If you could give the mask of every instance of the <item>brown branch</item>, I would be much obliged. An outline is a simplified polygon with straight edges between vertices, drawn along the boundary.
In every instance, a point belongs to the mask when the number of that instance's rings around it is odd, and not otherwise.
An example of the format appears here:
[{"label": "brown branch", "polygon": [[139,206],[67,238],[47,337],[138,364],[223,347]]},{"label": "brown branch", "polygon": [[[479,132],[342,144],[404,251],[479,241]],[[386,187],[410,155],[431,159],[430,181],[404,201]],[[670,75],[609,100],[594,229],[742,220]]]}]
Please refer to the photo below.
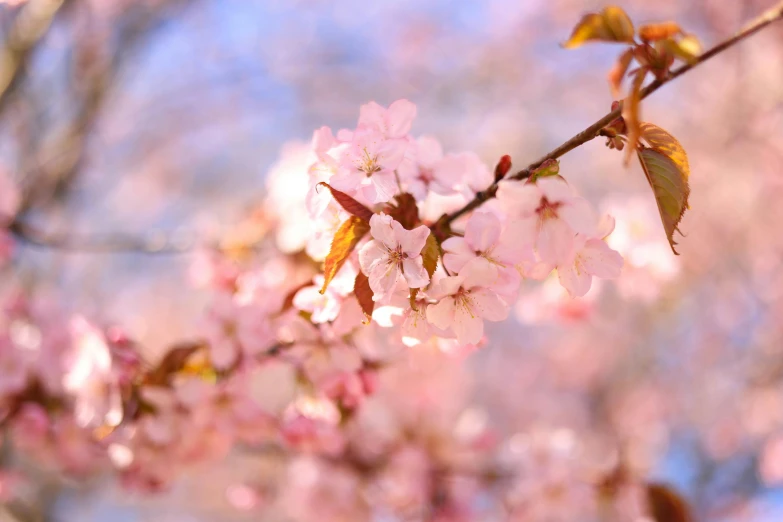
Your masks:
[{"label": "brown branch", "polygon": [[[179,254],[188,252],[199,246],[199,242],[174,242],[167,238],[157,238],[147,239],[125,234],[111,234],[104,236],[81,236],[48,234],[27,224],[13,220],[7,229],[20,239],[34,246],[77,252],[133,252],[153,254]],[[694,62],[680,67],[671,72],[665,79],[653,81],[642,90],[640,97],[644,99],[664,85],[783,17],[783,1],[752,21],[735,35],[711,48],[698,57]],[[505,179],[522,180],[528,178],[534,170],[550,159],[556,159],[600,135],[602,130],[621,115],[621,110],[617,109],[605,115],[594,123],[524,169]],[[453,213],[442,216],[431,228],[437,233],[443,233],[453,221],[474,209],[495,196],[499,184],[494,183],[485,190],[476,194],[473,200]]]},{"label": "brown branch", "polygon": [[[664,85],[717,55],[774,22],[783,18],[783,1],[750,22],[741,30],[733,36],[709,49],[691,63],[682,66],[672,71],[666,78],[653,81],[641,91],[640,98],[644,99]],[[545,161],[559,158],[574,149],[598,136],[605,127],[621,116],[621,109],[619,108],[602,117],[594,123],[524,169],[504,179],[521,180],[528,178],[534,170],[541,166]],[[454,213],[443,215],[432,228],[436,230],[442,230],[458,218],[474,209],[495,196],[499,185],[495,182],[485,190],[476,194],[475,198]]]}]

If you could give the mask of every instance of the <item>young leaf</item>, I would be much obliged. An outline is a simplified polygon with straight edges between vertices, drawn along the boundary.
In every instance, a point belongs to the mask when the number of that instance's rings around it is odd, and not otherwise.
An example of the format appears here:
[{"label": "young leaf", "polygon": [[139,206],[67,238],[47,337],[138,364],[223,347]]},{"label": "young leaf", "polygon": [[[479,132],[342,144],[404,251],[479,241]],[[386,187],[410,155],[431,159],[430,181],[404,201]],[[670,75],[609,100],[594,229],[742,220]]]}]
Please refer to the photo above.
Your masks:
[{"label": "young leaf", "polygon": [[679,494],[670,487],[662,484],[652,483],[646,485],[647,500],[651,514],[655,522],[693,522],[694,519],[686,502]]},{"label": "young leaf", "polygon": [[634,56],[634,50],[630,48],[621,54],[617,61],[608,74],[608,78],[613,98],[619,98],[621,94],[622,81],[627,71]]},{"label": "young leaf", "polygon": [[571,49],[576,48],[589,41],[622,42],[633,43],[634,35],[634,27],[628,15],[619,7],[609,6],[599,13],[588,14],[583,17],[574,29],[568,41],[563,44],[564,48]]},{"label": "young leaf", "polygon": [[702,51],[701,44],[695,36],[691,35],[686,35],[678,40],[672,38],[664,40],[661,43],[666,52],[675,57],[685,62],[690,64],[694,63]]},{"label": "young leaf", "polygon": [[641,69],[635,74],[630,93],[623,104],[622,115],[626,126],[628,138],[625,155],[625,166],[629,164],[632,153],[636,149],[641,132],[640,127],[640,104],[641,88],[646,75],[645,69]]},{"label": "young leaf", "polygon": [[673,239],[674,230],[678,230],[678,226],[688,205],[689,188],[686,175],[681,171],[676,163],[665,154],[658,150],[645,147],[638,151],[638,157],[650,185],[653,190],[667,237],[673,252],[678,255],[675,249],[676,243]]},{"label": "young leaf", "polygon": [[432,277],[437,267],[438,259],[440,255],[440,246],[436,237],[431,232],[427,239],[421,255],[422,255],[423,265],[429,276]]},{"label": "young leaf", "polygon": [[395,204],[387,205],[384,212],[398,222],[407,230],[411,230],[419,224],[419,220],[418,207],[414,198],[410,193],[403,193],[398,195],[394,196]]},{"label": "young leaf", "polygon": [[662,40],[670,38],[683,32],[680,27],[676,22],[664,22],[660,23],[646,24],[641,26],[638,31],[639,36],[643,41],[648,42]]},{"label": "young leaf", "polygon": [[352,216],[342,224],[333,239],[330,251],[325,260],[324,265],[324,283],[320,291],[323,294],[331,281],[345,262],[363,236],[369,231],[370,227],[369,222],[356,216]]},{"label": "young leaf", "polygon": [[146,375],[145,382],[150,385],[154,385],[163,386],[167,384],[172,374],[177,373],[185,367],[189,359],[195,354],[206,347],[202,342],[194,342],[174,347],[169,350],[154,369]]},{"label": "young leaf", "polygon": [[363,205],[347,194],[333,188],[327,182],[322,182],[317,185],[327,187],[337,202],[348,212],[354,216],[368,222],[373,214],[372,210]]},{"label": "young leaf", "polygon": [[677,166],[686,180],[688,179],[690,172],[687,154],[681,144],[669,133],[663,129],[651,123],[643,122],[640,125],[640,137],[644,141],[652,148],[661,152],[671,159]]},{"label": "young leaf", "polygon": [[559,175],[559,164],[558,160],[554,159],[548,159],[532,172],[529,179],[533,182],[542,177],[546,177],[555,176]]},{"label": "young leaf", "polygon": [[356,277],[354,287],[354,293],[360,305],[363,312],[368,320],[371,318],[374,308],[373,293],[369,285],[368,277],[360,271]]}]

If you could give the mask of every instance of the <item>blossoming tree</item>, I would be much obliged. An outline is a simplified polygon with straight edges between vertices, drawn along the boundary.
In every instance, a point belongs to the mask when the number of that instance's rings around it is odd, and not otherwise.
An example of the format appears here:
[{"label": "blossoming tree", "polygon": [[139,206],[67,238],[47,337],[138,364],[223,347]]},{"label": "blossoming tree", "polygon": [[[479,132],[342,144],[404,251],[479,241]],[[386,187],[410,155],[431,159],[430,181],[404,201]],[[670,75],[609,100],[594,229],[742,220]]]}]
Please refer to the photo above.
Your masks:
[{"label": "blossoming tree", "polygon": [[[632,204],[615,216],[597,209],[572,186],[559,158],[599,136],[618,154],[617,165],[638,159],[673,256],[677,254],[674,236],[689,205],[689,160],[681,143],[665,129],[641,119],[641,100],[719,53],[783,17],[779,4],[721,43],[703,52],[697,39],[672,22],[635,26],[623,10],[613,6],[583,17],[563,46],[570,49],[589,42],[609,42],[623,49],[608,78],[615,101],[609,113],[544,156],[515,172],[508,154],[490,166],[472,151],[446,151],[436,137],[413,135],[417,113],[428,109],[404,98],[385,106],[372,102],[360,106],[352,129],[317,128],[309,146],[286,151],[293,166],[270,176],[265,215],[247,220],[265,232],[237,246],[201,244],[200,275],[211,296],[197,335],[172,346],[156,361],[145,360],[141,345],[118,326],[28,295],[16,280],[5,302],[0,331],[0,392],[4,441],[15,452],[61,478],[109,476],[131,491],[160,495],[192,470],[219,463],[239,451],[264,455],[277,464],[264,478],[235,485],[226,492],[235,508],[281,512],[295,520],[596,520],[676,522],[695,520],[684,494],[645,475],[628,434],[594,434],[587,428],[598,419],[581,419],[583,432],[539,426],[534,413],[515,434],[503,437],[462,400],[467,355],[492,348],[487,322],[500,323],[532,301],[536,310],[546,306],[542,289],[558,285],[572,299],[584,298],[593,287],[621,276],[628,253],[622,242],[634,219]],[[24,218],[31,191],[5,172],[0,189],[4,260],[11,263],[17,243],[86,251],[117,250],[163,251],[179,248],[169,241],[157,246],[132,238],[48,234]],[[509,401],[554,402],[554,409],[571,407],[549,397],[549,385],[532,390],[520,383],[506,382]],[[2,470],[0,493],[10,503],[29,478],[10,466]],[[29,9],[50,4],[51,11],[20,11],[15,21],[34,16],[43,30],[60,6],[31,0]],[[9,94],[24,68],[10,67],[0,98]],[[14,64],[24,56],[24,41],[5,51]],[[767,448],[779,457],[780,442]]]}]

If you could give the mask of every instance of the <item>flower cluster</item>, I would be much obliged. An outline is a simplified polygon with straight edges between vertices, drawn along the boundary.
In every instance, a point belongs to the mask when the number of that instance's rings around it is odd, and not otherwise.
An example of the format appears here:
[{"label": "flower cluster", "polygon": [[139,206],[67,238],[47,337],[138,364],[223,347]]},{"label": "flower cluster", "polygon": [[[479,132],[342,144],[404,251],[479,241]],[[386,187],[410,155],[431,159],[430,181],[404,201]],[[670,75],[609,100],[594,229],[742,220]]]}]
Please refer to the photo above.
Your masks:
[{"label": "flower cluster", "polygon": [[[269,179],[270,193],[263,225],[275,242],[261,242],[262,255],[246,260],[223,253],[206,253],[193,268],[195,278],[212,289],[213,297],[202,318],[199,338],[174,346],[155,364],[144,361],[142,348],[119,329],[51,309],[38,309],[25,299],[10,299],[2,329],[0,399],[5,406],[4,422],[17,449],[55,472],[84,477],[112,467],[127,488],[149,492],[164,490],[192,465],[221,462],[236,448],[289,455],[285,490],[298,495],[285,509],[288,515],[307,520],[361,520],[369,509],[413,517],[432,511],[448,520],[480,518],[474,499],[529,466],[508,455],[509,440],[498,439],[472,409],[440,417],[445,395],[457,396],[461,358],[484,341],[484,321],[503,321],[517,302],[524,280],[556,279],[573,297],[586,294],[594,277],[617,278],[624,261],[605,241],[615,222],[609,217],[600,218],[550,164],[526,176],[505,176],[508,166],[494,173],[473,153],[445,153],[434,138],[409,135],[417,108],[404,99],[386,108],[373,103],[363,106],[355,130],[316,130],[311,147],[292,146]],[[512,479],[505,494],[513,512],[528,515],[528,503],[545,494]],[[234,491],[243,506],[289,496],[268,483]],[[459,211],[486,189],[496,196],[468,213]],[[414,373],[422,367],[437,368],[443,381],[421,380]],[[456,476],[469,481],[465,491],[453,489]],[[323,496],[344,499],[330,504],[324,511]]]},{"label": "flower cluster", "polygon": [[[494,185],[491,170],[472,153],[444,154],[438,142],[430,137],[415,138],[409,134],[417,108],[407,100],[398,100],[386,108],[373,103],[362,106],[357,128],[335,132],[325,127],[315,132],[312,145],[318,160],[310,167],[310,190],[305,203],[313,224],[311,234],[305,241],[317,259],[325,259],[341,265],[333,282],[320,281],[324,295],[316,296],[314,287],[304,291],[294,303],[320,322],[325,317],[335,321],[344,302],[361,293],[350,285],[359,270],[367,278],[372,296],[372,314],[376,321],[398,325],[408,345],[436,337],[455,340],[462,346],[478,344],[483,337],[484,321],[503,321],[516,300],[522,279],[545,279],[554,269],[563,287],[574,297],[586,295],[594,277],[617,278],[624,260],[604,242],[615,225],[610,215],[600,219],[590,206],[551,166],[527,179],[506,179]],[[459,220],[448,220],[449,214],[471,201],[479,191],[495,186],[497,198]],[[365,221],[364,228],[354,227],[350,232],[360,238],[347,250],[344,245],[348,219]],[[445,228],[437,217],[439,212],[447,219]]]}]

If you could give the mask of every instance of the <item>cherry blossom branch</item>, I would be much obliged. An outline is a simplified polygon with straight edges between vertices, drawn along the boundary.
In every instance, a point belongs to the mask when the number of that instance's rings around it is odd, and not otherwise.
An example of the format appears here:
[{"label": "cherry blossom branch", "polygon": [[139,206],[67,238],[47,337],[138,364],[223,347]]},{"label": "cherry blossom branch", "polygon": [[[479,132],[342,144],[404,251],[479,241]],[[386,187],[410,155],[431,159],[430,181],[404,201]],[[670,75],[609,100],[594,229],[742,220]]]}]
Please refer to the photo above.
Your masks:
[{"label": "cherry blossom branch", "polygon": [[[684,65],[674,70],[664,79],[657,79],[641,90],[640,99],[644,99],[666,84],[759,31],[774,22],[783,19],[783,3],[782,1],[750,22],[742,29],[733,36],[714,46],[696,58],[693,62]],[[599,136],[605,127],[621,116],[622,109],[618,107],[544,156],[532,163],[526,168],[504,179],[521,180],[529,178],[532,172],[547,161],[559,158],[583,144],[588,142]],[[433,226],[433,230],[442,230],[458,218],[475,209],[496,195],[498,184],[497,180],[485,190],[476,194],[473,200],[457,211],[443,216]]]},{"label": "cherry blossom branch", "polygon": [[[147,238],[124,234],[118,234],[74,236],[70,234],[57,234],[47,233],[28,224],[14,220],[9,227],[9,231],[32,246],[76,252],[101,253],[132,252],[150,254],[182,254],[192,251],[202,244],[195,240],[181,241],[163,235]],[[783,1],[750,22],[739,32],[703,53],[691,63],[682,66],[672,71],[666,78],[653,81],[640,92],[640,99],[644,99],[666,84],[759,31],[774,22],[783,18]],[[583,144],[588,142],[600,135],[605,127],[621,116],[621,108],[610,112],[544,156],[505,179],[518,180],[527,179],[533,171],[547,161],[559,158]],[[450,214],[444,214],[431,228],[437,232],[446,229],[455,220],[480,206],[486,201],[495,197],[499,182],[495,182],[460,209]],[[222,249],[219,245],[206,246],[211,248]]]}]

